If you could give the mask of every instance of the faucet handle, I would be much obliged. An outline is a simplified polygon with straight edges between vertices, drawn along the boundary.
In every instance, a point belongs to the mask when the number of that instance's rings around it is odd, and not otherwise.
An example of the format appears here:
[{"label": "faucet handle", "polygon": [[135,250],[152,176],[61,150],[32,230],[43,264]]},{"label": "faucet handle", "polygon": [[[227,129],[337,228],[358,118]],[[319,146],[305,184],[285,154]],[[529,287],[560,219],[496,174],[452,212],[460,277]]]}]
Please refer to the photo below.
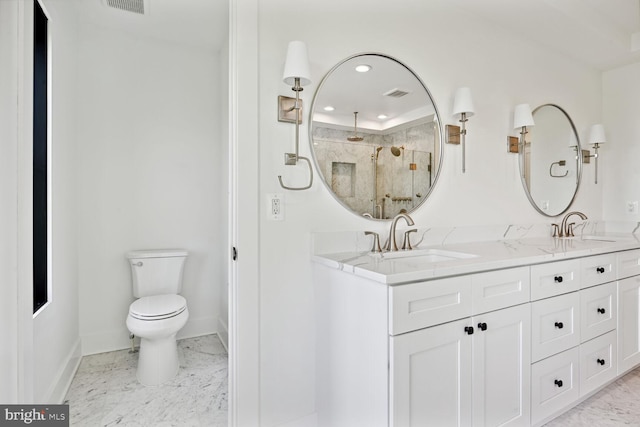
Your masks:
[{"label": "faucet handle", "polygon": [[551,226],[552,226],[552,230],[553,232],[552,237],[561,237],[559,234],[559,225],[555,223],[552,223]]},{"label": "faucet handle", "polygon": [[372,235],[373,237],[373,245],[371,251],[373,253],[378,253],[382,252],[381,246],[380,245],[379,234],[374,232],[369,231],[365,231],[364,234],[367,235]]},{"label": "faucet handle", "polygon": [[410,233],[415,232],[417,232],[417,229],[410,229],[404,233],[404,238],[403,243],[402,250],[411,250],[413,249],[411,245],[410,238]]},{"label": "faucet handle", "polygon": [[569,223],[567,226],[566,236],[569,237],[574,237],[573,225],[574,227],[575,223],[574,223]]}]

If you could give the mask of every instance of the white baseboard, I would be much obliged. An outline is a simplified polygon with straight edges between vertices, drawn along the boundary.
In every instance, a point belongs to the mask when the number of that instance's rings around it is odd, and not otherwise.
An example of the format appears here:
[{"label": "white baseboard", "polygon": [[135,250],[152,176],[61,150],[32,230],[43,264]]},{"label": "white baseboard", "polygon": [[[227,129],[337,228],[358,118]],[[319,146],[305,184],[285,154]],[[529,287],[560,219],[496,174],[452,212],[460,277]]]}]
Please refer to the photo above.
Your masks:
[{"label": "white baseboard", "polygon": [[[113,351],[125,349],[130,347],[129,333],[123,321],[123,328],[119,330],[81,336],[82,344],[82,355],[88,355]],[[211,316],[194,319],[189,319],[187,323],[177,334],[177,339],[189,338],[216,333],[216,318]]]},{"label": "white baseboard", "polygon": [[78,339],[66,358],[66,363],[61,368],[55,380],[47,392],[45,401],[48,403],[59,404],[63,403],[65,397],[68,391],[72,381],[79,366],[82,357],[81,352],[81,341],[78,337]]},{"label": "white baseboard", "polygon": [[228,343],[229,336],[228,331],[228,327],[225,319],[224,319],[220,317],[218,319],[218,323],[217,334],[222,344],[227,352],[228,353],[229,352]]},{"label": "white baseboard", "polygon": [[280,427],[317,427],[318,424],[317,415],[318,414],[314,413],[301,418],[297,419],[293,421],[285,423],[280,425]]}]

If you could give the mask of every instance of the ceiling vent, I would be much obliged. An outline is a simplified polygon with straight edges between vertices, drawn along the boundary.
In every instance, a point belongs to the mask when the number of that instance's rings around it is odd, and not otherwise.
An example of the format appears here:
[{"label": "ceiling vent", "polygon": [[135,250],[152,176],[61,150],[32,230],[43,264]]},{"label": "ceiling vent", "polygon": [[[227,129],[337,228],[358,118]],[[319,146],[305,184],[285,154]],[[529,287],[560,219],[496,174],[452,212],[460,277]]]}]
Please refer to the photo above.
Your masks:
[{"label": "ceiling vent", "polygon": [[107,6],[130,12],[136,13],[144,15],[145,13],[145,0],[105,0],[105,3]]},{"label": "ceiling vent", "polygon": [[386,96],[397,98],[403,97],[404,96],[408,94],[409,92],[396,88],[393,89],[384,93],[383,95]]}]

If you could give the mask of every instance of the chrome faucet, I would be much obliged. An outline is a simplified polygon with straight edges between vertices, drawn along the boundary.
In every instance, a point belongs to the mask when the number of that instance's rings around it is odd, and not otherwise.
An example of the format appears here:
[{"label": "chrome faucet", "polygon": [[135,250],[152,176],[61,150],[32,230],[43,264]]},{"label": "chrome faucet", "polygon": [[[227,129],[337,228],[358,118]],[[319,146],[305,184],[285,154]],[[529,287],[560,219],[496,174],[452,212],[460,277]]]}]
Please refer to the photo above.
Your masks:
[{"label": "chrome faucet", "polygon": [[408,214],[404,213],[400,213],[393,218],[390,228],[389,234],[384,250],[388,252],[393,251],[397,251],[398,249],[395,237],[396,229],[397,224],[400,219],[404,219],[406,221],[407,225],[411,226],[416,225],[412,219]]},{"label": "chrome faucet", "polygon": [[[566,214],[562,220],[561,224],[559,227],[559,234],[557,234],[557,237],[574,237],[573,228],[574,223],[567,224],[568,218],[574,215],[578,215],[582,220],[586,220],[588,216],[578,211],[574,211]],[[556,237],[556,232],[558,229],[558,224],[552,224],[554,227],[554,237]]]}]

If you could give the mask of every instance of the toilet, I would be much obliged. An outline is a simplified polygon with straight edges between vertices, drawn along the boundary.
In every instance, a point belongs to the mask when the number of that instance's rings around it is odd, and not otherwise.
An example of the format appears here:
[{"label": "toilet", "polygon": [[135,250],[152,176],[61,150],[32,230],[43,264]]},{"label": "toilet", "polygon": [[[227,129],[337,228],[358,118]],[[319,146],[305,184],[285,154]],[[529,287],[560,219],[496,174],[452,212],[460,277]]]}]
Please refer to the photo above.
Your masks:
[{"label": "toilet", "polygon": [[127,252],[126,257],[130,264],[132,275],[133,296],[139,298],[130,305],[126,323],[129,332],[141,338],[137,374],[137,380],[144,385],[159,385],[171,379],[178,373],[179,364],[176,340],[176,334],[186,323],[189,315],[185,298],[181,296],[183,269],[188,252],[180,249],[170,250],[144,250]]}]

